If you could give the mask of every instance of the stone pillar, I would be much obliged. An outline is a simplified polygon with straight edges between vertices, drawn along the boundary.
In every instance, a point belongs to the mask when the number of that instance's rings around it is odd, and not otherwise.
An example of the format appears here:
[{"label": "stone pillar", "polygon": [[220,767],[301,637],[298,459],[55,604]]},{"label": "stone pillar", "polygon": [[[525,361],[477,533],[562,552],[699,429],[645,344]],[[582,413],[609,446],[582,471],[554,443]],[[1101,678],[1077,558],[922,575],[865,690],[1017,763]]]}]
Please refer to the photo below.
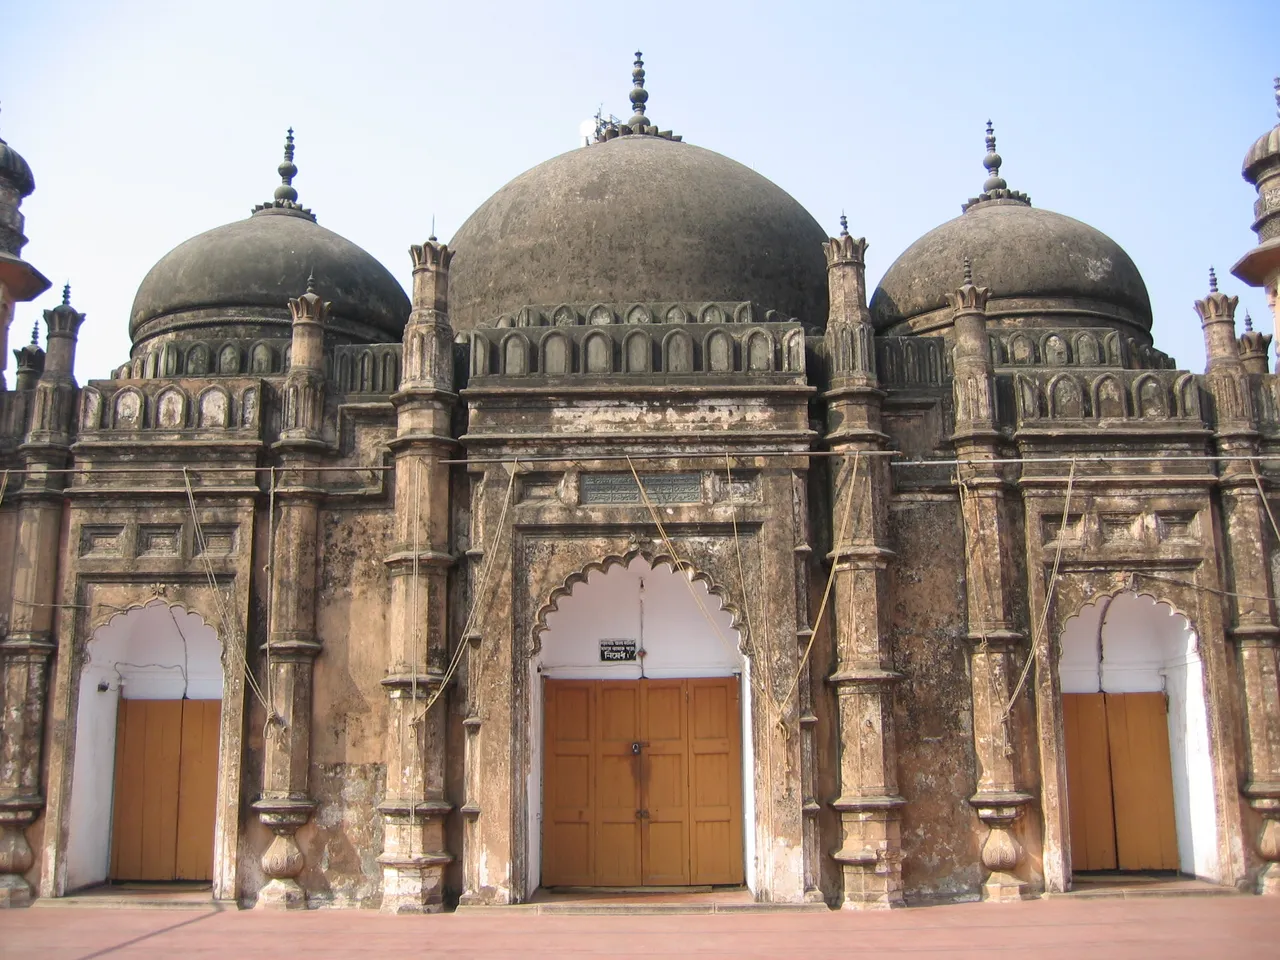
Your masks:
[{"label": "stone pillar", "polygon": [[391,703],[387,745],[387,795],[379,807],[384,819],[382,912],[393,913],[428,913],[442,910],[444,868],[452,859],[445,846],[445,818],[452,806],[445,800],[446,728],[445,683],[449,660],[446,578],[454,557],[449,553],[449,465],[442,463],[452,453],[451,415],[456,398],[453,392],[453,333],[447,314],[448,271],[453,252],[433,238],[409,249],[413,263],[413,307],[404,335],[403,372],[400,390],[391,398],[397,409],[397,433],[392,445],[395,458],[395,544],[385,560],[391,580],[389,664],[382,683]]},{"label": "stone pillar", "polygon": [[24,905],[31,899],[31,890],[23,875],[35,861],[24,832],[43,808],[40,763],[50,658],[55,648],[53,629],[59,571],[58,564],[62,528],[64,473],[58,472],[68,464],[77,387],[71,375],[78,331],[85,317],[71,308],[67,287],[62,304],[44,314],[48,330],[49,351],[34,390],[25,442],[18,448],[25,474],[20,490],[11,494],[19,503],[9,630],[0,644],[0,680],[3,684],[4,711],[0,719],[0,906]]},{"label": "stone pillar", "polygon": [[886,570],[890,552],[884,547],[889,479],[880,422],[883,393],[878,387],[872,327],[865,297],[865,239],[854,239],[845,230],[826,244],[831,312],[825,337],[831,384],[827,394],[827,441],[832,451],[845,456],[833,462],[832,526],[835,581],[830,606],[837,667],[828,679],[836,692],[840,794],[832,804],[841,817],[841,846],[833,854],[843,871],[842,907],[850,909],[902,906],[900,807],[906,802],[898,795],[892,690],[901,675],[894,671],[887,625]]},{"label": "stone pillar", "polygon": [[977,765],[976,790],[970,801],[988,832],[979,856],[987,875],[983,885],[983,899],[995,901],[1018,900],[1027,896],[1027,885],[1017,873],[1025,855],[1013,829],[1023,807],[1034,798],[1021,787],[1012,732],[1012,677],[1017,671],[1017,654],[1026,637],[1014,628],[1012,568],[1008,551],[1010,534],[1005,495],[1005,480],[995,460],[999,459],[993,368],[984,312],[991,290],[973,284],[970,262],[965,258],[964,283],[947,298],[955,311],[953,348],[955,429],[952,438],[958,459],[969,462],[958,467],[966,546],[966,582],[975,757]]},{"label": "stone pillar", "polygon": [[[1228,601],[1232,624],[1228,632],[1238,651],[1248,751],[1248,778],[1241,792],[1264,820],[1256,847],[1266,865],[1259,878],[1259,892],[1280,896],[1280,685],[1277,680],[1277,650],[1280,640],[1273,602],[1262,598],[1271,596],[1269,552],[1278,548],[1258,485],[1257,463],[1223,460],[1219,472],[1223,537],[1231,579]],[[1223,457],[1253,457],[1259,453],[1259,437],[1249,376],[1235,333],[1235,311],[1239,299],[1218,292],[1216,278],[1210,270],[1210,294],[1195,303],[1205,336],[1207,366],[1204,382],[1212,400],[1216,450]]]},{"label": "stone pillar", "polygon": [[270,596],[266,651],[270,710],[264,744],[263,791],[253,806],[260,819],[275,835],[260,863],[269,882],[260,891],[256,906],[262,909],[301,909],[306,907],[306,893],[297,879],[306,862],[295,835],[308,821],[316,805],[308,793],[314,660],[322,649],[315,625],[318,584],[319,511],[323,493],[318,467],[326,447],[322,431],[325,394],[323,332],[329,304],[322,301],[309,280],[307,294],[289,301],[292,318],[291,362],[284,381],[281,437],[273,446],[281,466],[272,477],[277,513],[270,545]]}]

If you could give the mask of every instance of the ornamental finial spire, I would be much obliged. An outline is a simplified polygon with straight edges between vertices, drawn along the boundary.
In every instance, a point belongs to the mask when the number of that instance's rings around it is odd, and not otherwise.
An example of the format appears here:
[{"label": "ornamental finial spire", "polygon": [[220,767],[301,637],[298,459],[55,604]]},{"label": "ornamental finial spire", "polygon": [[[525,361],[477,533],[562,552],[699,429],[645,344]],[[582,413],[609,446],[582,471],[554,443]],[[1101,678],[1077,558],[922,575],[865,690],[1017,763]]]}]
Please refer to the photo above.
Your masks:
[{"label": "ornamental finial spire", "polygon": [[1280,76],[1274,78],[1274,86],[1276,105],[1277,117],[1280,118]]},{"label": "ornamental finial spire", "polygon": [[840,236],[842,237],[849,236],[847,228],[847,217],[843,210],[839,219],[841,230]]},{"label": "ornamental finial spire", "polygon": [[649,96],[644,87],[645,79],[644,64],[641,51],[636,51],[632,74],[634,85],[630,93],[630,99],[633,105],[634,113],[628,124],[633,130],[649,126],[649,122],[645,114],[645,106]]},{"label": "ornamental finial spire", "polygon": [[294,161],[294,132],[291,126],[287,132],[283,163],[279,164],[278,171],[281,177],[281,185],[277,187],[274,193],[275,200],[296,202],[298,195],[296,190],[291,184],[298,171]]},{"label": "ornamental finial spire", "polygon": [[984,192],[1006,189],[1007,185],[1006,181],[998,175],[1003,160],[996,151],[996,140],[992,122],[989,118],[986,125],[986,135],[985,140],[987,151],[983,161],[984,166],[988,172],[988,178],[984,183],[983,188]]},{"label": "ornamental finial spire", "polygon": [[963,259],[963,278],[964,284],[969,285],[973,283],[971,259],[966,255]]},{"label": "ornamental finial spire", "polygon": [[31,339],[31,346],[38,346],[39,334],[39,322],[37,319],[33,324]]},{"label": "ornamental finial spire", "polygon": [[71,290],[69,282],[64,285],[62,300],[62,306],[70,306],[70,290]]},{"label": "ornamental finial spire", "polygon": [[1209,269],[1209,291],[1212,293],[1218,293],[1218,283],[1215,270],[1212,266]]},{"label": "ornamental finial spire", "polygon": [[1247,308],[1244,318],[1244,328],[1246,333],[1253,332],[1253,325],[1251,317]]}]

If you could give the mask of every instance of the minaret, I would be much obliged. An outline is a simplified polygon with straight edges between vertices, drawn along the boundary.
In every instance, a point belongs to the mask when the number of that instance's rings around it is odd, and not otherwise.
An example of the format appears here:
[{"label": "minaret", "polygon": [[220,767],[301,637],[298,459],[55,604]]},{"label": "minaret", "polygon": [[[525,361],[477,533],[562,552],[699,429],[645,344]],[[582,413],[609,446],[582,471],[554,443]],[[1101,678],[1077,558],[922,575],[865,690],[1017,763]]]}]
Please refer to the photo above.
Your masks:
[{"label": "minaret", "polygon": [[22,875],[32,866],[33,854],[24,832],[44,808],[40,762],[44,735],[44,710],[48,696],[49,662],[56,646],[54,615],[59,594],[59,548],[62,540],[66,477],[77,389],[71,374],[78,330],[85,317],[71,306],[69,284],[64,290],[62,304],[43,313],[49,332],[47,353],[41,358],[38,347],[18,352],[20,361],[29,360],[32,367],[22,370],[24,387],[42,358],[43,367],[32,387],[25,440],[18,448],[22,470],[22,487],[8,496],[18,503],[8,628],[0,644],[0,688],[8,692],[0,726],[5,761],[0,764],[0,907],[28,903],[32,892]]},{"label": "minaret", "polygon": [[1255,331],[1248,311],[1246,311],[1244,322],[1245,332],[1239,337],[1239,347],[1242,364],[1246,372],[1253,375],[1265,375],[1269,373],[1269,349],[1273,339],[1272,335]]},{"label": "minaret", "polygon": [[[1251,145],[1245,157],[1242,170],[1242,177],[1256,188],[1258,197],[1254,206],[1255,218],[1252,228],[1258,238],[1259,243],[1232,267],[1232,274],[1251,286],[1263,288],[1273,312],[1273,332],[1280,329],[1280,298],[1277,294],[1280,287],[1280,123]],[[1280,116],[1280,76],[1274,81],[1277,116]]]},{"label": "minaret", "polygon": [[21,202],[35,190],[35,183],[30,167],[17,151],[0,138],[0,390],[4,387],[4,372],[8,353],[8,336],[16,303],[31,301],[47,290],[51,284],[40,272],[21,258],[21,250],[28,241],[23,232],[25,218],[20,211]]},{"label": "minaret", "polygon": [[[453,562],[450,546],[450,466],[446,463],[455,448],[450,424],[456,396],[453,390],[453,333],[448,317],[448,277],[453,251],[433,237],[409,249],[413,265],[413,305],[404,333],[403,374],[399,391],[392,396],[398,429],[391,445],[395,460],[395,540],[385,561],[391,583],[388,662],[382,684],[390,702],[387,750],[386,796],[378,808],[383,817],[383,913],[430,913],[442,911],[444,870],[453,857],[446,848],[445,819],[452,807],[445,795],[448,638],[447,573]],[[480,732],[479,718],[468,718],[466,750],[470,753]],[[466,807],[465,842],[471,842],[478,810]]]},{"label": "minaret", "polygon": [[890,482],[881,423],[882,392],[876,376],[873,332],[865,294],[865,239],[849,237],[846,217],[841,217],[841,234],[825,243],[831,311],[825,338],[830,387],[824,396],[827,404],[827,443],[831,451],[831,513],[832,549],[828,559],[835,567],[832,634],[834,670],[828,679],[836,693],[838,749],[838,796],[831,804],[840,817],[840,847],[832,854],[842,871],[841,906],[846,909],[888,908],[903,905],[900,810],[905,802],[898,792],[896,736],[893,714],[894,687],[903,677],[895,671],[886,604],[888,551],[886,523]]},{"label": "minaret", "polygon": [[271,476],[278,513],[270,555],[271,597],[266,644],[271,673],[268,689],[272,699],[264,741],[263,792],[253,806],[261,822],[276,835],[260,861],[267,882],[259,893],[256,906],[265,909],[300,909],[306,906],[306,893],[296,879],[306,862],[295,833],[308,822],[316,804],[309,794],[309,784],[313,665],[322,648],[317,630],[319,515],[323,491],[319,470],[326,447],[323,434],[325,391],[323,336],[329,305],[318,296],[314,275],[309,277],[306,293],[288,302],[292,318],[292,344],[283,389],[281,438],[272,446],[281,466]]}]

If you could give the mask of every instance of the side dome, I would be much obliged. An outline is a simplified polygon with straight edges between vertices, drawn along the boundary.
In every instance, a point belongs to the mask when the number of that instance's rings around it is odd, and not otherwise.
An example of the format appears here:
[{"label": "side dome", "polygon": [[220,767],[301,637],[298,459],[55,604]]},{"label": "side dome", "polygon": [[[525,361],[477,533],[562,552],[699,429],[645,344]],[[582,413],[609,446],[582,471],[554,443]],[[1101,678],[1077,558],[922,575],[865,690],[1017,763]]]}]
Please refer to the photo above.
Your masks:
[{"label": "side dome", "polygon": [[456,251],[450,275],[450,316],[456,330],[485,326],[528,305],[553,309],[560,304],[704,303],[714,301],[749,301],[784,318],[797,318],[812,330],[823,328],[828,314],[826,270],[822,247],[827,235],[810,214],[784,190],[747,167],[714,152],[663,135],[616,136],[555,157],[517,177],[480,206],[456,232],[449,245]]},{"label": "side dome", "polygon": [[289,300],[306,290],[309,276],[314,275],[318,293],[331,302],[329,329],[341,342],[385,342],[401,340],[411,302],[396,279],[380,262],[354,243],[317,224],[312,212],[297,204],[292,178],[295,173],[291,130],[282,171],[282,182],[273,201],[258,206],[250,217],[208,231],[188,240],[163,257],[146,275],[133,301],[129,330],[135,348],[146,341],[171,334],[241,338],[290,336]]},{"label": "side dome", "polygon": [[890,334],[927,333],[951,326],[952,312],[945,297],[962,283],[964,257],[971,259],[976,280],[992,290],[987,313],[992,320],[1035,324],[1041,318],[1057,324],[1122,326],[1128,334],[1149,343],[1152,315],[1147,288],[1134,262],[1114,240],[1085,223],[1051,211],[1033,208],[1027,195],[1009,189],[999,174],[1000,160],[989,125],[987,158],[983,161],[990,173],[982,194],[965,205],[962,215],[937,227],[912,244],[886,271],[869,304],[876,330]]}]

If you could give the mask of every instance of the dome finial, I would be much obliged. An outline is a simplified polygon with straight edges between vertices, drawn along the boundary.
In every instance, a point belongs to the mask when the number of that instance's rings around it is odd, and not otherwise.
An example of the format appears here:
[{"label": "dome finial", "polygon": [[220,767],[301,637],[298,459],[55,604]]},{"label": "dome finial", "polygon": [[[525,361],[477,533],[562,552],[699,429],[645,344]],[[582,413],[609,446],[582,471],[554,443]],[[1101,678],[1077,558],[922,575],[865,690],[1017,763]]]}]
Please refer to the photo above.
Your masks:
[{"label": "dome finial", "polygon": [[984,192],[1007,189],[1007,182],[999,176],[1002,159],[996,151],[996,140],[992,122],[989,118],[986,125],[986,135],[985,140],[987,152],[982,163],[988,172],[988,178],[984,183],[983,188]]},{"label": "dome finial", "polygon": [[291,184],[298,171],[294,161],[294,132],[291,126],[287,132],[283,163],[279,164],[278,171],[281,177],[281,185],[276,188],[274,195],[276,200],[292,202],[296,202],[298,195],[296,190]]},{"label": "dome finial", "polygon": [[1212,266],[1209,269],[1209,293],[1218,293],[1218,283],[1215,270]]},{"label": "dome finial", "polygon": [[634,85],[630,93],[630,98],[635,112],[627,124],[638,132],[650,125],[645,113],[645,108],[648,98],[648,92],[644,89],[645,77],[644,64],[641,51],[636,51],[632,74]]},{"label": "dome finial", "polygon": [[842,211],[839,221],[841,226],[841,231],[840,236],[848,236],[847,223],[847,217],[844,211]]}]

